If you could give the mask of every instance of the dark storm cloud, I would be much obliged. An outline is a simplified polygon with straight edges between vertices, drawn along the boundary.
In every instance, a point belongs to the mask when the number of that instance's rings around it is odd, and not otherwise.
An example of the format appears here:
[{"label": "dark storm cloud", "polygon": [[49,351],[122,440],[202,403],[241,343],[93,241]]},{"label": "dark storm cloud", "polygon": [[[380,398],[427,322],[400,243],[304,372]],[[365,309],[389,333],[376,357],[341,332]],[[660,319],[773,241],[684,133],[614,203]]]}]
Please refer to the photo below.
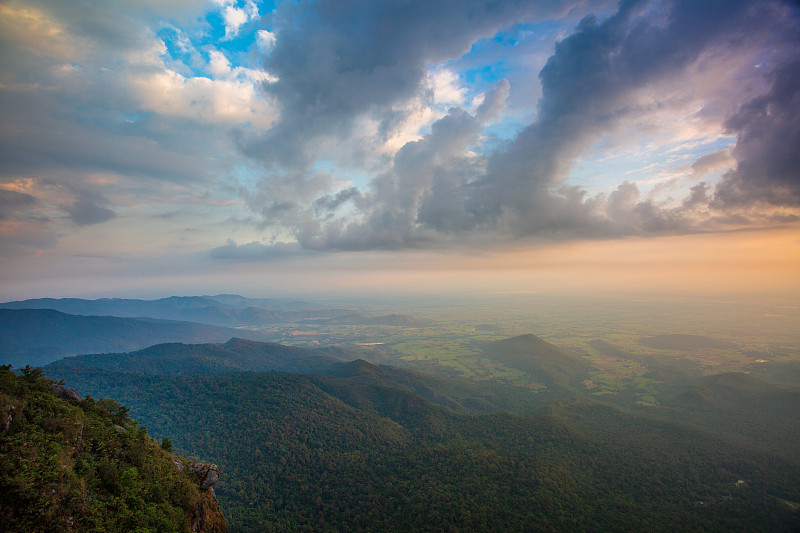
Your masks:
[{"label": "dark storm cloud", "polygon": [[800,58],[782,63],[770,76],[771,86],[768,92],[745,103],[725,123],[726,129],[737,136],[737,142],[732,152],[737,161],[736,168],[727,174],[717,188],[715,198],[721,206],[735,206],[759,201],[778,206],[800,206]]},{"label": "dark storm cloud", "polygon": [[556,15],[586,3],[596,5],[601,2],[564,2],[553,0],[538,2],[519,0],[500,2],[489,0],[432,0],[424,2],[389,1],[379,2],[322,0],[315,2],[283,2],[269,20],[277,37],[276,46],[264,60],[265,69],[280,80],[263,87],[281,103],[281,121],[259,140],[240,139],[245,152],[268,163],[281,166],[302,167],[314,161],[314,140],[320,137],[349,135],[355,119],[364,112],[379,112],[383,120],[395,121],[404,117],[388,108],[417,94],[429,65],[460,57],[479,38],[493,35],[500,28],[535,16]]},{"label": "dark storm cloud", "polygon": [[[510,145],[488,157],[464,155],[481,135],[483,123],[500,109],[509,89],[506,82],[486,96],[485,107],[473,115],[457,108],[432,125],[430,134],[403,147],[395,156],[391,170],[374,178],[364,195],[350,189],[318,200],[318,206],[337,207],[350,198],[359,198],[360,219],[306,218],[302,228],[295,226],[297,240],[306,248],[350,250],[433,246],[456,242],[463,244],[497,236],[502,240],[531,236],[554,238],[602,238],[641,234],[668,234],[704,231],[743,219],[732,213],[710,213],[712,199],[707,183],[697,184],[683,201],[669,204],[642,196],[636,184],[625,182],[609,195],[590,196],[579,187],[562,185],[577,158],[602,136],[653,111],[660,102],[642,101],[635,96],[639,90],[657,91],[662,83],[684,75],[706,54],[711,56],[734,45],[746,48],[763,44],[790,49],[793,41],[782,33],[771,35],[787,12],[780,4],[748,1],[660,2],[622,1],[617,12],[603,20],[587,15],[573,34],[560,41],[540,74],[543,89],[536,120],[518,134]],[[274,86],[284,102],[296,98],[290,109],[314,114],[294,132],[329,131],[329,125],[314,125],[315,118],[341,125],[340,117],[405,96],[419,83],[416,42],[409,52],[410,61],[394,63],[400,36],[390,35],[377,51],[363,46],[337,52],[336,33],[327,34],[327,49],[334,55],[310,73],[304,56],[288,71],[287,84]],[[733,155],[740,165],[716,191],[717,203],[743,190],[744,201],[754,201],[754,191],[776,203],[777,194],[791,192],[789,203],[797,199],[797,131],[797,67],[786,66],[779,71],[768,94],[754,99],[727,121],[726,128],[739,136]],[[693,170],[697,176],[731,160],[726,150],[696,160]],[[762,189],[760,175],[780,180],[782,188]],[[280,93],[302,80],[308,84],[290,97]],[[393,72],[404,81],[384,90],[382,85]],[[288,61],[288,48],[271,60],[276,67]],[[343,21],[322,17],[332,28]],[[371,49],[363,59],[356,50]]]},{"label": "dark storm cloud", "polygon": [[[504,147],[489,155],[469,154],[509,93],[505,80],[486,95],[483,106],[471,114],[457,107],[432,125],[430,133],[396,152],[389,170],[375,177],[363,192],[351,187],[316,199],[313,214],[294,205],[292,230],[301,246],[311,249],[358,250],[455,245],[538,236],[565,239],[689,233],[754,222],[749,216],[725,211],[725,206],[762,200],[778,205],[798,204],[798,113],[797,15],[782,3],[741,0],[707,2],[627,0],[609,18],[585,17],[572,34],[559,42],[540,74],[542,93],[536,119]],[[407,98],[419,91],[425,65],[462,53],[469,43],[526,12],[522,5],[510,4],[498,12],[490,12],[480,3],[474,11],[438,3],[418,5],[399,12],[395,3],[376,3],[360,8],[353,2],[341,11],[322,3],[288,5],[276,20],[280,43],[265,64],[281,80],[268,88],[284,105],[282,121],[261,142],[246,149],[280,165],[305,165],[315,158],[306,152],[317,135],[348,134],[355,116]],[[688,74],[702,59],[765,46],[791,59],[772,74],[770,90],[742,105],[724,124],[729,133],[737,134],[736,148],[699,157],[691,167],[695,178],[738,162],[714,193],[706,183],[695,184],[688,197],[676,202],[643,197],[636,183],[624,182],[609,194],[590,196],[580,187],[563,185],[577,158],[600,139],[669,103],[637,96],[643,92],[657,94],[662,85],[683,76],[688,84],[695,83]],[[334,216],[334,211],[350,203],[352,216]],[[387,19],[396,22],[381,39]]]},{"label": "dark storm cloud", "polygon": [[542,196],[565,179],[575,159],[604,133],[614,131],[622,121],[633,120],[647,109],[638,109],[634,92],[681,73],[711,47],[724,45],[727,40],[745,40],[770,29],[770,19],[754,15],[753,2],[737,1],[653,3],[640,0],[622,2],[616,14],[602,21],[593,16],[584,17],[575,33],[557,44],[555,52],[540,73],[542,92],[537,120],[519,134],[508,150],[495,155],[489,163],[487,175],[478,182],[473,200],[473,210],[482,219],[496,219],[506,212],[527,213],[536,218],[542,208]]}]

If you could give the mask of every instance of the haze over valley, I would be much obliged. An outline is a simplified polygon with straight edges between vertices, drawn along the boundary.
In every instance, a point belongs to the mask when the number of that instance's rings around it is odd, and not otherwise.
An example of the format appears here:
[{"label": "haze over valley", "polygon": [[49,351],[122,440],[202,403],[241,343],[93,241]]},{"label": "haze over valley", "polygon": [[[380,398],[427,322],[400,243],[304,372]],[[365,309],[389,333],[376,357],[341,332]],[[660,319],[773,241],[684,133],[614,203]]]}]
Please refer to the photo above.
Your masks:
[{"label": "haze over valley", "polygon": [[[708,530],[792,531],[798,523],[800,434],[794,421],[800,413],[800,367],[797,307],[772,302],[735,307],[724,301],[616,300],[518,294],[466,299],[437,297],[384,300],[349,297],[315,302],[292,299],[250,299],[232,295],[134,300],[47,299],[0,303],[0,313],[25,313],[26,327],[5,328],[0,337],[1,356],[20,365],[46,361],[45,376],[67,383],[83,396],[117,399],[157,440],[168,436],[179,454],[214,461],[225,475],[213,486],[231,531],[364,528],[428,530],[452,527],[471,529],[524,529],[533,522],[550,531],[578,528],[672,530],[678,523]],[[59,317],[58,344],[74,351],[40,360],[41,340],[53,336],[52,316]],[[122,347],[125,339],[149,345],[139,350],[90,350],[110,330]],[[179,341],[186,331],[236,336],[225,341]],[[169,320],[190,314],[216,324],[222,316],[233,328]],[[113,330],[119,320],[151,327]],[[113,317],[146,311],[161,318]],[[109,316],[71,315],[41,306]]]}]

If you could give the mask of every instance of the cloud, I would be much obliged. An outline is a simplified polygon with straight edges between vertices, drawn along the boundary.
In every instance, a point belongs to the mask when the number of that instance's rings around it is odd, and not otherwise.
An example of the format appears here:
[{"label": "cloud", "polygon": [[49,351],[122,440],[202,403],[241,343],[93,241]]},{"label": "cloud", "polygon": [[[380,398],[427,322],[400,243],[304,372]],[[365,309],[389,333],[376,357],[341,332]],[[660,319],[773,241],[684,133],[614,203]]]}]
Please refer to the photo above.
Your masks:
[{"label": "cloud", "polygon": [[[798,211],[798,94],[798,14],[788,0],[697,2],[686,0],[625,0],[617,5],[605,0],[385,2],[347,1],[282,2],[262,18],[252,0],[191,0],[128,2],[34,0],[0,4],[0,187],[25,179],[32,187],[0,194],[4,232],[29,223],[28,235],[60,235],[56,222],[66,214],[76,226],[96,225],[121,215],[140,221],[175,211],[174,224],[194,225],[201,218],[252,224],[264,242],[292,242],[307,250],[352,250],[490,246],[534,240],[593,239],[708,231],[792,222]],[[256,241],[215,248],[212,258],[272,258],[277,249]],[[207,194],[189,218],[178,203]],[[600,180],[582,163],[605,162]],[[208,238],[222,243],[227,228]],[[535,101],[538,107],[508,109]],[[536,65],[522,74],[519,65]]]},{"label": "cloud", "polygon": [[267,73],[241,67],[233,69],[224,54],[212,49],[209,53],[209,71],[216,77],[192,76],[186,77],[168,68],[158,59],[156,68],[146,68],[132,77],[130,85],[141,109],[154,112],[166,117],[180,117],[211,124],[244,127],[248,125],[261,129],[268,129],[278,116],[275,104],[260,93],[260,84],[272,82],[274,78]]},{"label": "cloud", "polygon": [[722,206],[738,206],[756,201],[775,206],[800,207],[800,123],[797,119],[800,114],[800,59],[795,58],[779,65],[769,76],[771,84],[767,92],[744,103],[725,123],[727,130],[737,135],[737,141],[732,153],[736,161],[736,168],[725,174],[715,193],[715,200]]},{"label": "cloud", "polygon": [[[107,2],[29,2],[24,8],[13,4],[0,6],[9,17],[0,16],[0,62],[0,107],[3,111],[3,121],[0,125],[0,180],[38,176],[53,180],[80,181],[79,172],[102,170],[152,179],[183,181],[208,180],[218,165],[193,153],[198,149],[208,157],[220,156],[221,141],[228,143],[215,122],[206,130],[186,127],[186,118],[225,116],[247,117],[249,109],[258,111],[257,121],[264,120],[263,104],[256,104],[254,86],[260,81],[246,81],[237,75],[218,84],[193,81],[165,68],[161,56],[165,47],[146,25],[146,16],[113,7]],[[201,101],[192,115],[187,108],[194,97]],[[151,114],[159,109],[176,111],[164,117]],[[169,13],[181,2],[163,4],[162,8]],[[144,9],[139,3],[130,3],[129,10]],[[180,119],[170,122],[169,115]]]},{"label": "cloud", "polygon": [[[209,7],[201,0],[152,1],[121,3],[80,0],[73,2],[35,0],[0,4],[0,108],[4,113],[0,129],[0,187],[22,180],[30,184],[23,192],[40,201],[31,204],[16,196],[20,210],[6,204],[1,211],[14,219],[3,227],[8,232],[20,232],[17,241],[45,242],[41,235],[54,239],[68,231],[87,235],[80,227],[100,224],[123,212],[132,218],[126,231],[135,232],[137,213],[148,214],[174,198],[209,192],[214,199],[230,202],[235,190],[226,184],[232,168],[243,159],[231,146],[230,129],[266,129],[278,116],[278,109],[259,87],[273,79],[264,70],[229,63],[227,52],[213,46],[199,45],[198,35],[209,30],[196,17]],[[78,227],[58,225],[64,214]],[[22,206],[27,210],[27,222],[22,226]],[[97,176],[114,177],[98,185]]]},{"label": "cloud", "polygon": [[[276,37],[275,46],[263,59],[264,68],[280,80],[264,88],[280,103],[282,118],[266,135],[256,139],[244,136],[239,143],[247,154],[273,166],[297,168],[309,167],[321,155],[314,150],[322,139],[329,137],[349,137],[360,116],[373,113],[385,129],[404,120],[396,114],[398,106],[415,97],[427,76],[428,65],[460,57],[478,38],[492,36],[498,29],[522,19],[559,14],[574,6],[554,0],[536,3],[519,1],[507,2],[480,1],[471,3],[468,9],[450,0],[404,3],[323,0],[305,3],[282,2],[269,19]],[[454,97],[453,91],[440,84],[439,97]]]},{"label": "cloud", "polygon": [[[540,73],[542,92],[537,120],[522,131],[508,148],[492,157],[485,177],[479,182],[474,199],[474,210],[482,219],[497,220],[509,212],[531,213],[542,204],[541,198],[566,179],[576,159],[604,134],[613,134],[624,125],[634,125],[649,116],[653,107],[669,105],[668,98],[651,100],[653,94],[658,94],[659,85],[675,78],[684,78],[694,64],[722,42],[735,38],[747,40],[769,29],[765,22],[749,19],[750,10],[745,2],[709,3],[702,4],[679,2],[650,3],[641,2],[622,2],[618,12],[602,21],[593,16],[584,17],[575,33],[557,43],[555,52]],[[691,79],[687,79],[686,93],[695,90]]]},{"label": "cloud", "polygon": [[10,218],[11,214],[20,212],[36,204],[38,199],[28,194],[6,189],[0,188],[0,220]]},{"label": "cloud", "polygon": [[[769,91],[759,90],[762,71],[753,72],[751,60],[771,46],[790,56],[796,54],[785,20],[788,8],[779,1],[766,4],[743,1],[701,4],[680,0],[668,2],[626,1],[608,18],[585,17],[573,33],[556,44],[555,51],[539,74],[543,88],[536,119],[494,153],[476,154],[485,125],[496,118],[509,91],[508,82],[500,82],[473,114],[456,107],[432,124],[429,133],[397,150],[388,169],[375,176],[363,192],[352,188],[318,198],[315,212],[298,204],[292,207],[298,224],[289,227],[300,244],[311,249],[355,250],[442,246],[535,237],[574,239],[716,231],[744,224],[773,224],[777,219],[768,212],[737,213],[723,208],[738,196],[751,203],[760,198],[776,205],[796,202],[798,162],[791,141],[797,138],[797,66],[782,66],[773,76]],[[336,128],[345,136],[352,117],[373,107],[384,107],[425,85],[414,66],[417,43],[408,43],[410,60],[397,67],[378,68],[393,54],[398,36],[388,36],[387,43],[364,57],[354,49],[341,52],[335,31],[345,24],[326,11],[308,19],[318,22],[326,16],[318,42],[299,43],[291,28],[283,28],[269,63],[282,79],[270,89],[287,108],[283,119],[257,147],[266,153],[292,143],[285,156],[275,155],[277,164],[302,167],[316,155],[300,153],[311,145],[308,139]],[[652,134],[662,125],[662,116],[686,116],[694,131],[677,124],[676,135],[704,136],[725,130],[738,136],[734,151],[722,150],[699,157],[692,166],[693,178],[737,164],[737,170],[727,174],[713,196],[707,183],[696,184],[683,200],[645,196],[634,182],[623,182],[612,193],[590,195],[580,187],[564,185],[577,159],[602,138],[630,139],[629,131]],[[445,69],[432,84],[447,88],[441,93],[456,106],[465,101],[452,76]],[[304,54],[314,47],[336,54],[312,65]],[[380,90],[389,72],[400,77],[402,83]],[[349,200],[352,207],[336,217],[320,207],[338,208]],[[743,107],[721,125],[726,110],[736,101]],[[287,124],[288,117],[303,117],[312,108],[314,113],[298,123]],[[739,88],[723,86],[744,77],[750,80]],[[466,41],[474,39],[480,30],[463,34]],[[290,86],[296,89],[291,98],[283,92]],[[451,57],[443,52],[426,60]],[[290,56],[297,71],[286,67]],[[768,178],[774,188],[761,188]]]},{"label": "cloud", "polygon": [[78,226],[84,226],[98,224],[115,218],[116,214],[111,210],[106,207],[107,201],[102,195],[94,191],[82,190],[78,190],[72,203],[63,206],[64,210],[68,213],[70,219]]},{"label": "cloud", "polygon": [[256,41],[258,49],[262,54],[267,54],[271,52],[274,47],[276,42],[276,38],[275,34],[267,30],[258,30],[256,33]]},{"label": "cloud", "polygon": [[736,161],[728,148],[700,156],[691,166],[694,177],[699,178],[704,176],[709,173],[730,167]]},{"label": "cloud", "polygon": [[255,241],[243,244],[238,244],[229,238],[224,245],[214,248],[209,251],[209,256],[214,259],[222,260],[241,261],[252,261],[273,260],[296,256],[303,253],[302,248],[296,243],[286,243],[280,242],[268,245]]},{"label": "cloud", "polygon": [[233,2],[225,2],[220,5],[224,5],[222,12],[222,16],[225,24],[225,39],[231,39],[237,36],[242,26],[250,21],[259,17],[258,6],[253,0],[246,0],[244,7],[240,8],[235,7]]}]

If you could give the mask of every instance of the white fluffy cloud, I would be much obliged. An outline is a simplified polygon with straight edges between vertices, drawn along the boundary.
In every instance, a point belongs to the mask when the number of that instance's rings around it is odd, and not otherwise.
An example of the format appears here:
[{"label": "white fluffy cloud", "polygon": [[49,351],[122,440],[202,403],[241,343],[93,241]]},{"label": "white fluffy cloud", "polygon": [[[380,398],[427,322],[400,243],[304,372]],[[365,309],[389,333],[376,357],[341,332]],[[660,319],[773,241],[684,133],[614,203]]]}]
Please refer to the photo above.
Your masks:
[{"label": "white fluffy cloud", "polygon": [[222,12],[223,19],[225,23],[225,39],[231,39],[237,36],[242,26],[259,17],[258,5],[252,0],[246,0],[244,6],[240,7],[236,7],[233,2],[224,2]]},{"label": "white fluffy cloud", "polygon": [[266,54],[270,52],[274,47],[276,42],[276,38],[275,34],[267,30],[258,30],[256,34],[256,38],[257,46],[259,50],[262,54]]},{"label": "white fluffy cloud", "polygon": [[217,50],[209,50],[208,72],[214,77],[198,76],[185,76],[167,67],[162,56],[167,52],[163,42],[158,41],[148,50],[130,56],[131,64],[129,83],[139,105],[142,110],[154,112],[164,116],[180,117],[204,123],[242,127],[248,125],[263,130],[268,129],[278,116],[276,103],[260,90],[261,84],[274,82],[275,78],[264,71],[242,67],[233,67],[223,53]]}]

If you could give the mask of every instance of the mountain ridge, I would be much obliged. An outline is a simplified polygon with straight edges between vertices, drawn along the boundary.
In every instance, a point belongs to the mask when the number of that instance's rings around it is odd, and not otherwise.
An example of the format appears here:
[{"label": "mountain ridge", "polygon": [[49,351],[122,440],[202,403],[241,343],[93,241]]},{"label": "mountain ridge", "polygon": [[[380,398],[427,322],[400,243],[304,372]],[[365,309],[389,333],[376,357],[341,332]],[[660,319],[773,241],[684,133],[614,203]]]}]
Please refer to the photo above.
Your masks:
[{"label": "mountain ridge", "polygon": [[252,339],[262,340],[266,337],[258,332],[234,329],[182,321],[126,317],[73,315],[50,309],[0,309],[0,362],[20,367],[26,364],[43,365],[65,356],[86,353],[130,351],[165,342],[219,342],[226,341],[235,336],[246,336]]},{"label": "mountain ridge", "polygon": [[[333,318],[354,313],[351,309],[298,309],[300,302],[275,303],[280,301],[265,299],[251,299],[236,295],[219,295],[215,296],[172,296],[155,300],[108,298],[91,300],[76,298],[51,298],[33,299],[0,303],[0,309],[52,309],[68,314],[88,316],[113,316],[131,318],[140,318],[144,317],[168,320],[186,321],[218,326],[236,326],[296,321],[311,318]],[[258,305],[270,306],[265,308]]]}]

